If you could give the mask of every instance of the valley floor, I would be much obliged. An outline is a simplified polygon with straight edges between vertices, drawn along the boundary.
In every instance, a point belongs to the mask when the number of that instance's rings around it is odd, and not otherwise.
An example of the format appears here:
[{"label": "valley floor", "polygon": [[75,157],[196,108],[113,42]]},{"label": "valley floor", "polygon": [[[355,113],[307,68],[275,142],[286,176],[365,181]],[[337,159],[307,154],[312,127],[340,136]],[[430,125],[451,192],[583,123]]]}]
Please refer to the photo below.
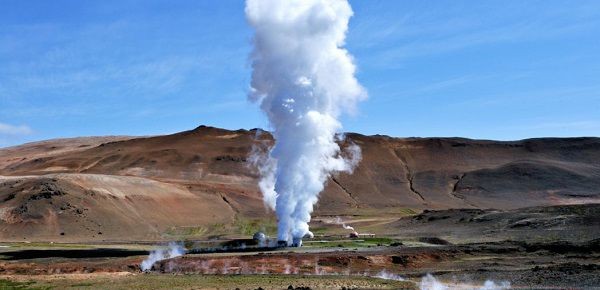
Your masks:
[{"label": "valley floor", "polygon": [[[51,257],[3,261],[0,265],[2,271],[0,289],[6,289],[155,289],[281,289],[285,289],[289,286],[325,289],[416,289],[427,274],[432,274],[439,282],[454,289],[481,289],[487,281],[499,289],[509,284],[512,288],[541,289],[592,288],[600,286],[600,255],[597,251],[599,244],[537,244],[533,245],[505,242],[462,245],[430,246],[421,247],[387,246],[359,249],[317,249],[311,248],[258,253],[200,254],[188,255],[158,262],[149,274],[141,272],[138,265],[144,257],[135,252],[129,257],[111,257],[77,258]],[[113,252],[107,252],[107,256],[115,256]]]},{"label": "valley floor", "polygon": [[[384,227],[394,234],[368,236],[352,239],[339,234],[329,235],[324,227],[314,239],[305,241],[305,246],[300,248],[266,249],[201,253],[209,241],[186,241],[185,246],[189,249],[197,249],[183,256],[156,262],[149,273],[142,272],[139,265],[155,246],[143,243],[95,244],[7,243],[0,246],[0,289],[260,289],[286,289],[290,286],[317,289],[418,289],[423,282],[440,283],[453,289],[504,289],[508,286],[517,289],[589,289],[600,288],[600,245],[598,205],[581,205],[546,208],[534,208],[511,211],[458,210],[430,211],[397,220],[389,220]],[[364,220],[351,223],[364,229],[374,229],[383,225]],[[323,218],[315,220],[315,230],[324,222]]]}]

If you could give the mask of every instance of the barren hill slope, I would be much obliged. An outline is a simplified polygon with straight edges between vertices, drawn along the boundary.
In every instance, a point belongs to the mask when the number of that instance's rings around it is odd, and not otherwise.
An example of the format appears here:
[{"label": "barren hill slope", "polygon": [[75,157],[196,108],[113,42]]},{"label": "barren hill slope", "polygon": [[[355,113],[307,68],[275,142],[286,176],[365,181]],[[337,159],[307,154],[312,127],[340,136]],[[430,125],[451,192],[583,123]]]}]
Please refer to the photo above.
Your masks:
[{"label": "barren hill slope", "polygon": [[[0,209],[0,238],[14,240],[32,239],[61,240],[67,235],[85,240],[160,239],[174,229],[186,228],[198,234],[219,232],[218,227],[267,215],[257,187],[257,172],[247,162],[252,147],[272,142],[269,134],[256,130],[228,130],[201,126],[193,130],[170,135],[134,138],[130,137],[117,137],[53,140],[0,150]],[[317,215],[353,214],[358,212],[391,213],[404,209],[490,208],[507,209],[531,206],[600,202],[600,138],[554,138],[504,142],[455,138],[397,138],[348,134],[346,142],[354,142],[362,148],[363,159],[352,175],[340,174],[330,179],[317,207]]]}]

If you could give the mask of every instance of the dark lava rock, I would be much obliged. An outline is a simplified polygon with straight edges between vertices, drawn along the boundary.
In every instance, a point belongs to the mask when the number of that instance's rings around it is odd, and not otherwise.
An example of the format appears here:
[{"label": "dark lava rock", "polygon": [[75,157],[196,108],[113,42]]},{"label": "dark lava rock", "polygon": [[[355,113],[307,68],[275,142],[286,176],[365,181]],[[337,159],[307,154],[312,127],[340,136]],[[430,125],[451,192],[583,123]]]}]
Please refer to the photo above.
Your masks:
[{"label": "dark lava rock", "polygon": [[408,264],[409,260],[410,259],[406,256],[392,256],[392,263],[395,264],[399,264],[405,266]]},{"label": "dark lava rock", "polygon": [[45,183],[43,184],[42,184],[39,192],[30,196],[28,200],[33,200],[50,199],[54,197],[55,196],[61,196],[66,194],[54,184],[49,183]]},{"label": "dark lava rock", "polygon": [[443,239],[436,237],[422,237],[417,240],[420,242],[427,243],[437,245],[451,245],[451,243]]},{"label": "dark lava rock", "polygon": [[5,199],[4,197],[3,202],[6,202],[15,198],[16,196],[16,194],[14,193],[9,194]]},{"label": "dark lava rock", "polygon": [[223,156],[219,156],[215,157],[215,160],[218,161],[223,161],[240,162],[246,162],[246,158],[237,156],[225,155]]}]

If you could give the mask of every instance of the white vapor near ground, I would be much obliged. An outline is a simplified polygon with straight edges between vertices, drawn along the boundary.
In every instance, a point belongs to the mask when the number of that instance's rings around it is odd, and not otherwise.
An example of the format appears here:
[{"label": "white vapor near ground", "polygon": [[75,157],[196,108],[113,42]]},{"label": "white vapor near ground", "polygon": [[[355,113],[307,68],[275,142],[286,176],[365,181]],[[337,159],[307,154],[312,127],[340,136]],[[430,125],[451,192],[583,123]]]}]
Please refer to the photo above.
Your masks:
[{"label": "white vapor near ground", "polygon": [[445,284],[436,279],[435,277],[430,274],[428,274],[422,278],[419,286],[420,290],[483,290],[498,290],[511,289],[510,283],[504,281],[497,284],[493,281],[489,280],[485,281],[482,286],[476,286],[476,285],[460,283],[456,284]]},{"label": "white vapor near ground", "polygon": [[388,280],[405,281],[405,279],[399,275],[388,272],[386,270],[382,270],[375,276],[374,277]]},{"label": "white vapor near ground", "polygon": [[170,242],[167,248],[163,248],[157,249],[151,252],[149,256],[140,264],[141,271],[146,271],[150,270],[155,263],[162,260],[181,256],[185,254],[186,250],[182,245],[174,242]]},{"label": "white vapor near ground", "polygon": [[347,0],[247,0],[245,12],[248,21],[255,31],[253,42],[254,48],[251,55],[252,75],[250,99],[260,104],[260,108],[267,115],[276,144],[268,150],[266,157],[257,162],[262,178],[260,185],[266,204],[276,211],[278,219],[278,240],[300,247],[303,237],[312,235],[309,229],[310,216],[327,179],[333,172],[351,172],[360,159],[360,148],[353,144],[343,153],[337,142],[344,138],[339,133],[343,127],[338,119],[341,114],[353,112],[358,102],[366,98],[367,94],[354,76],[355,66],[350,55],[343,47],[349,20],[353,12]]},{"label": "white vapor near ground", "polygon": [[346,224],[340,217],[336,217],[336,221],[335,219],[336,224],[341,225],[342,225],[343,228],[347,230],[355,231],[354,227],[347,225]]},{"label": "white vapor near ground", "polygon": [[[490,280],[486,280],[483,285],[480,286],[466,283],[444,283],[440,281],[430,274],[427,274],[421,278],[419,285],[419,290],[502,290],[511,289],[510,283],[505,281],[496,284],[496,282]],[[384,270],[380,272],[374,277],[388,280],[405,281],[407,280],[401,276],[397,274],[391,273]]]}]

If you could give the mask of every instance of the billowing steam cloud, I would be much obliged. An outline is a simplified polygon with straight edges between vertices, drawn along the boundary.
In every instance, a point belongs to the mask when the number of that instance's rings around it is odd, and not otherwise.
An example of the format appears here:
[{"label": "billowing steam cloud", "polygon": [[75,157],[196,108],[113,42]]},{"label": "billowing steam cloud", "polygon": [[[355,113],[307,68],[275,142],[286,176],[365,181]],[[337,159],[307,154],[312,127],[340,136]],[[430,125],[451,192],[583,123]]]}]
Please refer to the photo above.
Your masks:
[{"label": "billowing steam cloud", "polygon": [[338,119],[343,112],[352,112],[357,102],[367,97],[366,93],[354,76],[355,67],[348,52],[343,47],[349,20],[353,13],[347,0],[247,0],[245,10],[248,21],[255,31],[253,51],[251,57],[253,71],[251,85],[250,99],[258,103],[270,121],[276,143],[269,151],[267,159],[259,163],[265,165],[259,170],[262,175],[261,187],[266,203],[275,210],[278,217],[278,239],[290,245],[300,246],[303,236],[311,235],[308,224],[310,216],[327,179],[332,172],[351,172],[360,158],[360,149],[356,146],[351,146],[344,157],[337,143],[342,126]]}]

